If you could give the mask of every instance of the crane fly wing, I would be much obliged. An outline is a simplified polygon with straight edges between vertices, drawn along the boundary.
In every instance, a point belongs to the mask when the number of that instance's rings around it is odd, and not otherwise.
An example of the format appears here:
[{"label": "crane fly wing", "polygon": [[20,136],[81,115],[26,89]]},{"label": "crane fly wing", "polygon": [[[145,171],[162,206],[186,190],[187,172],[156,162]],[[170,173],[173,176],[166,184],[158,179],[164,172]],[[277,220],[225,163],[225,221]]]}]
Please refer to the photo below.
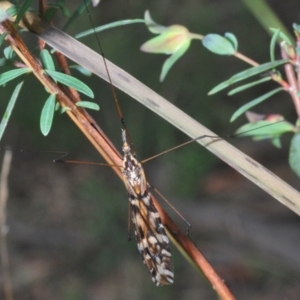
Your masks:
[{"label": "crane fly wing", "polygon": [[174,275],[169,242],[168,238],[158,212],[152,202],[151,197],[147,190],[144,195],[139,199],[135,198],[130,195],[129,198],[132,214],[132,218],[134,226],[138,249],[147,268],[152,278],[152,280],[157,286],[168,285],[172,284],[174,280]]}]

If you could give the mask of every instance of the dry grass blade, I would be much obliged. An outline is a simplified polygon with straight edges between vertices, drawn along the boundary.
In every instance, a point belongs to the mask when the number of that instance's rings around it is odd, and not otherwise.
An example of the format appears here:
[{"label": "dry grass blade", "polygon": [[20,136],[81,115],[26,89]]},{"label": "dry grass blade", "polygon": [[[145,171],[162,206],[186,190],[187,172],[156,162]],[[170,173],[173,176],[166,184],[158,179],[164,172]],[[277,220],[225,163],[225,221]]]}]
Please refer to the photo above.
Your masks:
[{"label": "dry grass blade", "polygon": [[[300,215],[300,193],[261,165],[222,139],[217,139],[208,138],[196,140],[202,145],[240,173],[246,177],[286,206],[299,215]],[[190,117],[129,74],[108,61],[108,66],[114,85],[141,103],[185,133],[193,139],[203,135],[210,136],[216,136],[216,134],[210,131],[195,120]],[[101,59],[100,55],[85,46],[59,30],[47,24],[44,32],[37,35],[53,47],[57,49],[71,59],[90,70],[107,81],[107,76],[103,65],[98,63]],[[86,57],[90,58],[87,61]]]}]

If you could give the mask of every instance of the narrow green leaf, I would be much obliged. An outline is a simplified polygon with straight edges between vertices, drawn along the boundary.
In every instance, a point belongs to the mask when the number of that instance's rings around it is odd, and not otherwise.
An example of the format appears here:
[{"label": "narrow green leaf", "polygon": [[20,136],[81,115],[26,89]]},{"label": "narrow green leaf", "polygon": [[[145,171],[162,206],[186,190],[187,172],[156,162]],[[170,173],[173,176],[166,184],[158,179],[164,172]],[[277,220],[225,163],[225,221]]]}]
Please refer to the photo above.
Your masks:
[{"label": "narrow green leaf", "polygon": [[22,86],[24,82],[23,81],[19,83],[14,90],[14,91],[10,99],[7,107],[1,122],[0,127],[0,140],[1,140],[5,129],[7,125],[8,121],[10,117],[15,104],[18,96],[20,92]]},{"label": "narrow green leaf", "polygon": [[300,132],[297,132],[293,137],[292,139],[290,148],[289,153],[289,163],[291,168],[296,175],[300,178]]},{"label": "narrow green leaf", "polygon": [[12,17],[16,16],[18,14],[20,7],[21,6],[15,6],[17,5],[13,6],[12,6],[7,9],[6,12]]},{"label": "narrow green leaf", "polygon": [[77,102],[76,105],[76,106],[81,107],[87,108],[90,109],[99,111],[100,109],[99,105],[96,103],[88,101],[79,101],[81,102]]},{"label": "narrow green leaf", "polygon": [[292,124],[284,120],[277,122],[266,120],[260,120],[262,121],[252,122],[245,124],[238,129],[235,134],[242,137],[247,136],[258,137],[256,138],[262,137],[263,139],[268,138],[272,138],[276,136],[279,136],[285,133],[290,132],[294,132],[296,127]]},{"label": "narrow green leaf", "polygon": [[148,28],[149,31],[155,34],[159,34],[164,32],[167,28],[168,27],[159,24],[154,21],[151,16],[149,10],[146,10],[144,16],[144,20],[145,24]]},{"label": "narrow green leaf", "polygon": [[45,69],[53,71],[55,71],[55,67],[54,62],[52,58],[52,57],[47,49],[43,49],[40,53],[40,57],[43,65]]},{"label": "narrow green leaf", "polygon": [[271,61],[275,61],[275,49],[278,38],[281,32],[280,28],[279,30],[278,28],[274,33],[271,40],[270,47],[270,59]]},{"label": "narrow green leaf", "polygon": [[5,47],[4,52],[3,50],[4,55],[7,60],[13,60],[15,56],[15,53],[11,46],[7,46],[9,47]]},{"label": "narrow green leaf", "polygon": [[272,62],[265,63],[245,70],[241,72],[236,74],[227,80],[221,83],[212,89],[207,95],[211,95],[216,93],[220,91],[237,82],[241,81],[250,77],[266,71],[270,69],[274,68],[278,66],[289,62],[289,60],[287,59],[281,59],[283,60],[279,60]]},{"label": "narrow green leaf", "polygon": [[4,64],[5,66],[7,62],[6,58],[2,57],[4,58],[0,58],[0,67],[4,66]]},{"label": "narrow green leaf", "polygon": [[49,23],[50,23],[56,14],[59,10],[59,7],[54,5],[51,5],[51,7],[49,7],[43,15],[43,20],[44,20]]},{"label": "narrow green leaf", "polygon": [[[280,35],[279,33],[280,38],[288,44],[288,45],[293,46],[293,44],[287,35],[285,34],[281,31],[280,30]],[[270,28],[271,32],[275,33],[278,29],[279,28]]]},{"label": "narrow green leaf", "polygon": [[0,8],[0,21],[1,23],[10,18],[10,16],[7,12]]},{"label": "narrow green leaf", "polygon": [[5,72],[1,74],[0,75],[0,86],[26,73],[30,72],[30,69],[28,68],[18,68],[20,69],[16,69]]},{"label": "narrow green leaf", "polygon": [[235,51],[237,51],[238,47],[238,42],[236,36],[234,34],[227,32],[226,32],[224,36],[225,36],[225,38],[231,42],[233,46]]},{"label": "narrow green leaf", "polygon": [[82,74],[86,76],[91,76],[92,74],[93,73],[89,70],[79,65],[70,65],[69,68],[71,69],[75,69]]},{"label": "narrow green leaf", "polygon": [[46,70],[47,74],[55,80],[67,86],[71,87],[84,94],[91,98],[94,98],[94,95],[92,90],[85,84],[79,80],[73,77],[56,71]]},{"label": "narrow green leaf", "polygon": [[299,35],[300,32],[300,25],[295,23],[293,23],[293,29],[298,32]]},{"label": "narrow green leaf", "polygon": [[60,111],[61,114],[65,113],[67,111],[71,109],[68,107],[62,107]]},{"label": "narrow green leaf", "polygon": [[271,139],[271,141],[273,145],[274,146],[279,149],[282,147],[280,137],[273,137],[275,138]]},{"label": "narrow green leaf", "polygon": [[18,12],[18,14],[15,22],[16,22],[17,25],[23,17],[25,13],[26,13],[33,1],[34,0],[25,0],[21,6]]},{"label": "narrow green leaf", "polygon": [[235,51],[233,44],[227,39],[217,34],[207,34],[202,41],[203,46],[207,48],[210,51],[217,54],[222,55],[232,55],[236,52]]},{"label": "narrow green leaf", "polygon": [[56,96],[55,94],[51,94],[46,101],[42,110],[40,120],[40,127],[41,131],[44,136],[47,136],[51,129],[51,125],[52,126],[55,109],[55,102]]},{"label": "narrow green leaf", "polygon": [[76,40],[77,39],[93,34],[95,34],[95,32],[99,32],[116,27],[120,26],[129,25],[137,23],[145,23],[144,19],[130,19],[126,20],[122,20],[99,26],[94,29],[90,29],[75,35]]},{"label": "narrow green leaf", "polygon": [[256,81],[243,85],[232,90],[227,94],[230,95],[230,96],[247,89],[257,85],[263,83],[267,81],[269,81],[273,78],[269,76],[267,77],[265,77]]},{"label": "narrow green leaf", "polygon": [[283,90],[285,90],[284,89],[280,87],[261,96],[249,102],[238,109],[232,116],[230,120],[230,122],[232,122],[238,118],[241,115],[247,111],[251,108],[255,106],[260,103],[269,98],[275,94]]},{"label": "narrow green leaf", "polygon": [[0,47],[1,47],[4,41],[6,36],[7,36],[7,33],[4,33],[0,35]]},{"label": "narrow green leaf", "polygon": [[63,31],[67,31],[66,30],[81,14],[85,11],[87,6],[91,3],[92,0],[84,0],[77,8],[68,19],[68,20],[64,26],[63,27]]},{"label": "narrow green leaf", "polygon": [[162,82],[170,69],[181,56],[186,52],[190,45],[191,41],[190,40],[186,42],[186,43],[182,45],[180,49],[175,52],[164,62],[161,73],[159,81]]}]

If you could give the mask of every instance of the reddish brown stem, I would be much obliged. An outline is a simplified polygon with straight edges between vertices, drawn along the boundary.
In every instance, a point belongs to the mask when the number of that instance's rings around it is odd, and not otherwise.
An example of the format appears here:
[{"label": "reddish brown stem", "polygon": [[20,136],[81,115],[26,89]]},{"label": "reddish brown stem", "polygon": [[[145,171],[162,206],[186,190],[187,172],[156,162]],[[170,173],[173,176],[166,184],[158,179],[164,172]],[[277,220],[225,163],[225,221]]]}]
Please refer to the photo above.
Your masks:
[{"label": "reddish brown stem", "polygon": [[[284,65],[284,67],[285,71],[289,85],[289,87],[287,90],[289,93],[293,101],[297,114],[298,118],[300,118],[300,100],[298,96],[299,89],[298,86],[295,72],[292,63],[288,63]],[[289,58],[284,48],[284,45],[281,45],[281,54],[283,59],[287,59]]]}]

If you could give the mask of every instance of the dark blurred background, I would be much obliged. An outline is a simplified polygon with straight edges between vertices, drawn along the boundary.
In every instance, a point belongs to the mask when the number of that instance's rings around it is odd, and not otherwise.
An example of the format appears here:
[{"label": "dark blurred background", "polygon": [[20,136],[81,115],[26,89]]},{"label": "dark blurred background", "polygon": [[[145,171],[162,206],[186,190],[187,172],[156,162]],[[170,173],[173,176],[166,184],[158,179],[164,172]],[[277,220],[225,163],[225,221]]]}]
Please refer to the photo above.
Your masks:
[{"label": "dark blurred background", "polygon": [[[7,210],[9,230],[7,237],[15,299],[217,299],[212,289],[172,246],[175,270],[175,284],[169,287],[156,288],[151,281],[138,253],[135,241],[127,242],[127,218],[128,202],[123,184],[109,168],[84,165],[56,164],[51,162],[60,154],[42,151],[67,151],[72,159],[99,162],[103,161],[86,139],[65,115],[56,115],[51,133],[45,138],[39,131],[39,115],[47,95],[36,79],[29,76],[0,145],[14,148],[11,173],[9,178],[10,194]],[[238,299],[299,299],[300,287],[300,232],[300,218],[196,143],[144,164],[150,182],[162,192],[192,224],[191,237]],[[231,134],[246,121],[244,116],[231,125],[229,120],[234,111],[240,106],[275,87],[275,83],[265,84],[230,98],[225,91],[213,96],[207,97],[208,91],[222,81],[249,66],[233,57],[215,55],[204,49],[199,41],[193,41],[189,50],[173,67],[162,84],[158,80],[162,65],[168,56],[142,53],[138,47],[153,36],[142,23],[101,32],[99,36],[107,58],[134,76],[220,136]],[[169,1],[102,1],[98,7],[90,12],[96,26],[123,19],[143,18],[144,10],[149,9],[153,19],[163,25],[182,24],[192,32],[203,34],[232,32],[238,37],[240,52],[261,63],[269,61],[270,35],[264,30],[242,2],[237,0]],[[124,115],[140,159],[146,158],[188,140],[184,135],[122,92],[118,92]],[[283,138],[283,149],[277,150],[268,142],[255,143],[247,139],[229,139],[232,143],[296,188],[300,188],[299,180],[288,168],[288,147],[291,136]],[[90,85],[102,110],[91,113],[116,146],[121,147],[120,124],[108,84],[95,77],[87,78],[74,71],[73,75]],[[258,113],[280,113],[294,124],[296,117],[292,103],[286,94],[281,92],[253,110]],[[268,3],[292,34],[292,24],[299,21],[300,4],[298,0],[282,1],[269,0]],[[67,31],[73,35],[91,27],[87,14],[83,14]],[[14,81],[1,89],[0,113],[3,113],[14,86]],[[99,52],[95,37],[91,36],[81,41]],[[23,36],[32,50],[36,45],[36,38],[25,32]],[[165,207],[184,231],[187,226],[170,208]],[[54,20],[57,27],[62,27],[67,20],[61,15]],[[67,7],[72,12],[81,1],[68,1]],[[35,150],[21,153],[20,149]],[[4,298],[1,290],[0,299]]]}]

